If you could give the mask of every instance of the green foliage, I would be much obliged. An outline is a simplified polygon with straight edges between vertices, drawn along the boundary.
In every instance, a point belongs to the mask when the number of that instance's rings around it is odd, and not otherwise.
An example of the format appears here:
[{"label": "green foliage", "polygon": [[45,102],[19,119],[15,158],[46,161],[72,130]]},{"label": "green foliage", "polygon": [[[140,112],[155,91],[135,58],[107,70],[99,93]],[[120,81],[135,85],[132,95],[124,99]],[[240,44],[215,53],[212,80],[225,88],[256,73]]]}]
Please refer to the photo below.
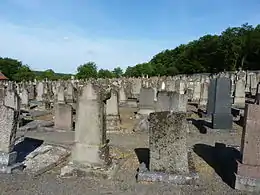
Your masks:
[{"label": "green foliage", "polygon": [[33,81],[35,79],[35,75],[33,71],[30,69],[28,65],[22,65],[18,70],[18,72],[13,75],[12,78],[14,80],[19,82],[24,81]]},{"label": "green foliage", "polygon": [[15,59],[7,58],[0,58],[0,71],[7,77],[12,80],[14,80],[14,75],[18,73],[18,72],[22,66],[22,62]]},{"label": "green foliage", "polygon": [[76,77],[79,79],[96,78],[98,76],[97,69],[97,65],[93,62],[88,62],[88,63],[81,65],[77,68],[77,72]]},{"label": "green foliage", "polygon": [[132,67],[126,68],[125,76],[140,76],[148,74],[149,76],[160,75],[190,74],[195,73],[206,72],[210,73],[224,71],[222,70],[231,71],[241,68],[251,70],[256,69],[260,69],[260,25],[254,27],[245,23],[241,27],[229,27],[219,35],[206,35],[196,40],[192,41],[187,44],[178,46],[175,49],[162,51],[154,56],[148,63],[138,64]]},{"label": "green foliage", "polygon": [[116,78],[118,78],[122,76],[123,74],[123,70],[119,67],[115,67],[117,68],[114,68],[112,72]]},{"label": "green foliage", "polygon": [[98,77],[101,78],[113,78],[114,74],[110,71],[106,69],[100,69],[98,72]]}]

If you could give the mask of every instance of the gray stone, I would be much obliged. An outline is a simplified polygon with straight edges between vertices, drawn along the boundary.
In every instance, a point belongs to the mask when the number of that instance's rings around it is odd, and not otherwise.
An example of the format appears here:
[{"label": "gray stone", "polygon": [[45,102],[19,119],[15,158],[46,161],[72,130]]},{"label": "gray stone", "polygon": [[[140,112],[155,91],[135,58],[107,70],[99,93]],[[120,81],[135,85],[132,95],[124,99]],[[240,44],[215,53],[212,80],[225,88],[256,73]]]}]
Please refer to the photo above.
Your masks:
[{"label": "gray stone", "polygon": [[212,121],[212,125],[213,129],[232,129],[233,119],[233,117],[231,113],[231,104],[230,89],[230,85],[231,83],[229,78],[221,77],[223,78],[217,78],[215,82],[215,89],[213,99],[214,100],[213,105]]},{"label": "gray stone", "polygon": [[73,128],[73,119],[72,106],[68,104],[59,103],[55,105],[55,123],[54,121],[55,128],[63,130],[72,130]]},{"label": "gray stone", "polygon": [[157,112],[155,113],[151,113],[149,117],[149,132],[150,164],[150,171],[156,171],[168,173],[181,174],[186,174],[189,172],[188,165],[188,158],[186,142],[187,130],[188,127],[185,113]]},{"label": "gray stone", "polygon": [[75,131],[75,145],[72,151],[72,158],[73,162],[81,164],[87,166],[103,166],[109,164],[109,149],[107,144],[106,133],[106,117],[104,103],[105,105],[106,100],[110,98],[111,94],[103,91],[100,86],[88,83],[82,90],[78,99],[78,103],[76,120]]},{"label": "gray stone", "polygon": [[0,164],[2,165],[6,165],[6,166],[16,163],[17,153],[18,152],[14,151],[9,153],[4,152],[0,152]]}]

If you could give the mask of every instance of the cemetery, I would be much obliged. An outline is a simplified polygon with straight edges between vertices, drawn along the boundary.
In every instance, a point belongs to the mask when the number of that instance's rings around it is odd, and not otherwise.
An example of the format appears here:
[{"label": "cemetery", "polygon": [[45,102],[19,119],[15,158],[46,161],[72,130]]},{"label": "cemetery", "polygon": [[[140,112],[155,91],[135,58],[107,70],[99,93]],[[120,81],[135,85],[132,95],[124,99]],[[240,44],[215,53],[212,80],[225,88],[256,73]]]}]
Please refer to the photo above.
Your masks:
[{"label": "cemetery", "polygon": [[252,194],[260,192],[260,134],[259,130],[260,126],[258,119],[260,115],[259,93],[260,71],[238,71],[230,72],[221,72],[217,74],[200,74],[157,77],[126,77],[107,79],[94,79],[80,80],[76,79],[51,81],[46,79],[25,82],[1,81],[0,94],[0,189],[11,194],[28,189],[34,189],[40,193],[42,189],[49,190],[51,194]]}]

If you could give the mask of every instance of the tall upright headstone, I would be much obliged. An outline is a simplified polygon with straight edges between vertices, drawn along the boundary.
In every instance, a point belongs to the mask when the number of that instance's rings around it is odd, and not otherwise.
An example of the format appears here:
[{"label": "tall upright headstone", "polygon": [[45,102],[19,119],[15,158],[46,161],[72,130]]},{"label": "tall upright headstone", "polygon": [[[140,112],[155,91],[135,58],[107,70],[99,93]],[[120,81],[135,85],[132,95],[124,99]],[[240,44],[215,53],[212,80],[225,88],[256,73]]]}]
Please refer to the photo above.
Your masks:
[{"label": "tall upright headstone", "polygon": [[150,171],[156,171],[178,174],[187,174],[189,171],[188,164],[187,141],[187,129],[186,114],[181,112],[172,112],[159,112],[151,113],[149,117],[150,121],[149,128],[149,133],[150,165]]},{"label": "tall upright headstone", "polygon": [[61,103],[57,103],[55,106],[54,110],[55,112],[55,118],[54,122],[55,128],[62,130],[66,130],[68,131],[73,129],[73,115],[72,106],[68,104]]},{"label": "tall upright headstone", "polygon": [[240,79],[236,82],[235,86],[234,101],[233,105],[240,108],[244,108],[245,106],[245,84],[244,80]]},{"label": "tall upright headstone", "polygon": [[229,78],[223,77],[221,77],[216,79],[215,84],[215,89],[213,93],[213,106],[212,121],[212,125],[213,129],[232,129],[233,119],[233,117],[231,113],[231,104],[230,87],[231,83]]},{"label": "tall upright headstone", "polygon": [[4,96],[1,100],[0,105],[0,172],[7,173],[11,173],[13,169],[20,167],[21,167],[22,163],[16,163],[17,156],[17,152],[14,149],[17,127],[19,119],[20,103],[20,99],[14,87],[9,85],[5,92],[4,91]]},{"label": "tall upright headstone", "polygon": [[107,100],[106,107],[106,124],[107,130],[120,130],[119,126],[120,124],[119,104],[119,95],[117,90],[116,89],[112,89],[111,92],[111,98]]},{"label": "tall upright headstone", "polygon": [[235,188],[240,190],[255,191],[260,191],[260,122],[259,118],[260,114],[260,105],[246,104],[245,111],[245,121],[241,141],[241,146],[242,162],[237,162],[238,166],[235,185]]},{"label": "tall upright headstone", "polygon": [[101,166],[105,165],[109,163],[109,148],[107,144],[106,133],[106,110],[105,106],[106,102],[110,97],[112,93],[104,92],[101,87],[91,83],[86,84],[79,95],[78,101],[76,121],[75,130],[75,145],[72,151],[72,160],[76,163],[88,166]]},{"label": "tall upright headstone", "polygon": [[155,111],[155,107],[154,94],[154,89],[150,87],[151,88],[141,88],[139,103],[139,107],[138,114],[144,115],[148,115],[153,112]]}]

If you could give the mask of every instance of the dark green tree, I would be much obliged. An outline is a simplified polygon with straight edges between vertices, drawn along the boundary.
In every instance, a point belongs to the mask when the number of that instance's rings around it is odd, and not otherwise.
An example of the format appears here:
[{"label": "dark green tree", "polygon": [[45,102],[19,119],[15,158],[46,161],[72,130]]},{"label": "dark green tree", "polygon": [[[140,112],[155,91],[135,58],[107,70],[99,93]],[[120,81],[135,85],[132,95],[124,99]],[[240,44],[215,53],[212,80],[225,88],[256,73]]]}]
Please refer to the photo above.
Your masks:
[{"label": "dark green tree", "polygon": [[116,78],[118,78],[122,76],[123,74],[123,70],[119,67],[115,67],[117,68],[114,68],[112,72]]},{"label": "dark green tree", "polygon": [[110,71],[106,69],[100,69],[98,72],[98,78],[113,78],[114,74]]},{"label": "dark green tree", "polygon": [[88,63],[81,65],[77,68],[77,72],[76,77],[79,79],[96,78],[97,76],[97,65],[93,62],[88,62]]}]

